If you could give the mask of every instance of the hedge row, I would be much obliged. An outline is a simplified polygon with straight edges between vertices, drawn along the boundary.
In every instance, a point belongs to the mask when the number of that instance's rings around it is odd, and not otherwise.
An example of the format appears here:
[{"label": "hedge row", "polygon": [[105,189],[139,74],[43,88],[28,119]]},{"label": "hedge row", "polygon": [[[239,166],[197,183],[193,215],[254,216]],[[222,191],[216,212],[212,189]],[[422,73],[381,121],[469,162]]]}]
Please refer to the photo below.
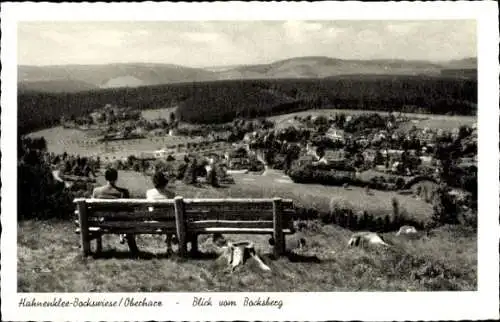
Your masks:
[{"label": "hedge row", "polygon": [[388,191],[399,190],[403,188],[405,184],[405,180],[400,177],[392,177],[386,178],[382,176],[373,177],[367,181],[355,177],[355,172],[351,171],[326,170],[319,167],[308,165],[297,167],[290,169],[287,173],[295,183],[314,183],[326,185],[339,186],[347,184],[355,186],[366,187],[373,189]]}]

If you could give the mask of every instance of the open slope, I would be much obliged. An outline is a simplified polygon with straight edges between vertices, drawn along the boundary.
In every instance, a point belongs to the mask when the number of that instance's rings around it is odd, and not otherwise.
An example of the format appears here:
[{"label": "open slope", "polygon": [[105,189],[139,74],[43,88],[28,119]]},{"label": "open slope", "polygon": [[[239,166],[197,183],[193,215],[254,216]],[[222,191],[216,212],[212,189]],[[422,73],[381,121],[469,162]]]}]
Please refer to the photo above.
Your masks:
[{"label": "open slope", "polygon": [[102,258],[82,259],[79,247],[79,236],[73,233],[74,225],[70,222],[47,222],[25,221],[18,225],[18,292],[227,292],[354,291],[414,291],[461,290],[473,291],[477,289],[477,250],[475,233],[463,232],[454,227],[444,228],[432,232],[432,237],[424,237],[418,240],[410,240],[386,234],[386,239],[395,245],[393,250],[362,249],[345,247],[352,232],[336,226],[322,226],[311,224],[300,236],[308,241],[304,250],[295,249],[297,236],[287,238],[289,255],[278,260],[273,260],[266,236],[227,236],[233,241],[249,239],[253,241],[263,260],[273,271],[264,273],[251,260],[234,272],[229,274],[226,265],[216,259],[215,248],[207,236],[200,237],[200,249],[205,255],[196,259],[182,260],[175,256],[167,257],[163,237],[144,235],[137,239],[138,245],[143,252],[140,259],[129,258],[126,246],[118,244],[118,236],[105,236],[103,241],[104,253]]}]

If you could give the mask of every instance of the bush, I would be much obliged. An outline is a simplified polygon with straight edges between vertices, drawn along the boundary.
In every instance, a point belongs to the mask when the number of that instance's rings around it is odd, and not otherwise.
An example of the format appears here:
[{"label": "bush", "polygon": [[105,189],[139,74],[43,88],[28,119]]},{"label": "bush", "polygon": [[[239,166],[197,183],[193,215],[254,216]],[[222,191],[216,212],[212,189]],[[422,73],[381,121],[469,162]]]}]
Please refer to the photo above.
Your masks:
[{"label": "bush", "polygon": [[184,162],[178,166],[176,173],[177,173],[176,179],[178,180],[182,180],[184,178],[188,164]]},{"label": "bush", "polygon": [[207,176],[207,183],[214,187],[219,187],[219,181],[217,175],[217,173],[215,169],[211,169],[213,170],[208,171]]},{"label": "bush", "polygon": [[76,194],[65,188],[64,184],[55,180],[52,175],[50,167],[44,160],[43,155],[46,153],[43,144],[44,140],[37,141],[32,146],[30,140],[22,140],[18,146],[19,150],[19,159],[17,168],[18,184],[18,211],[17,215],[19,220],[32,219],[43,219],[56,218],[65,219],[70,218],[73,212],[73,206],[72,201]]},{"label": "bush", "polygon": [[433,208],[432,223],[434,226],[438,226],[446,224],[458,224],[458,214],[459,210],[455,202],[448,192],[449,188],[445,185],[441,185],[436,192]]},{"label": "bush", "polygon": [[333,170],[327,171],[315,168],[309,165],[293,167],[288,173],[288,174],[293,181],[297,183],[317,183],[327,185],[331,185],[340,186],[346,183],[353,183],[353,176],[348,174],[344,172],[337,172]]}]

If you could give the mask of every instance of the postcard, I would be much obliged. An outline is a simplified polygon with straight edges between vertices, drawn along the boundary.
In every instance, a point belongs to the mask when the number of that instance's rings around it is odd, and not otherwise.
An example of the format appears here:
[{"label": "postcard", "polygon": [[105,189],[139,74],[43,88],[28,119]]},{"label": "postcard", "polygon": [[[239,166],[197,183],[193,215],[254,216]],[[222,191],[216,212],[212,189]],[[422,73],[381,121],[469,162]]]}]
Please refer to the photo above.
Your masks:
[{"label": "postcard", "polygon": [[2,267],[1,274],[2,316],[6,320],[148,321],[152,320],[261,321],[338,320],[344,321],[470,320],[499,319],[499,167],[498,8],[496,2],[331,2],[93,3],[1,3],[1,138]]}]

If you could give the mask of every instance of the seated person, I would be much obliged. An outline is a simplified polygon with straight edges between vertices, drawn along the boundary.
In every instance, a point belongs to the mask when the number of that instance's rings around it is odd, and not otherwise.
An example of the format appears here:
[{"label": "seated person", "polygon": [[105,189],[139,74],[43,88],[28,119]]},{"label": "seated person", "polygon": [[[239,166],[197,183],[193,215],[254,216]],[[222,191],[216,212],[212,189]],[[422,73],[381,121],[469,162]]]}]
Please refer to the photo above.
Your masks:
[{"label": "seated person", "polygon": [[[116,199],[129,198],[129,192],[127,189],[116,186],[116,182],[118,178],[117,170],[110,168],[105,171],[105,177],[107,184],[103,186],[95,188],[92,194],[92,198],[101,199]],[[125,236],[120,234],[120,243],[124,244],[124,238],[126,238],[129,247],[132,252],[139,252],[136,243],[135,238],[133,234],[127,234]]]},{"label": "seated person", "polygon": [[[154,188],[146,191],[146,199],[151,200],[173,199],[175,196],[174,192],[166,188],[168,184],[168,180],[164,173],[160,171],[156,171],[152,178]],[[167,252],[172,252],[172,241],[175,234],[167,234],[165,241],[167,244]],[[153,207],[150,207],[149,210],[153,212]]]},{"label": "seated person", "polygon": [[164,173],[160,171],[156,171],[152,178],[154,188],[146,191],[146,198],[149,200],[173,199],[175,196],[174,192],[166,188],[168,184],[168,180]]}]

